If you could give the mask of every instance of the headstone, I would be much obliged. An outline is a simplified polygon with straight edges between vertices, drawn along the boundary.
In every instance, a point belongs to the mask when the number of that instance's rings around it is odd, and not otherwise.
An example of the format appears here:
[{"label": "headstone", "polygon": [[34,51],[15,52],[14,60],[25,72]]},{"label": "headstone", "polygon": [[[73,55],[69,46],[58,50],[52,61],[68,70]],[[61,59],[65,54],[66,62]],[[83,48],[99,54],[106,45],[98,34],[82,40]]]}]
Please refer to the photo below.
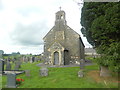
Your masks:
[{"label": "headstone", "polygon": [[34,61],[37,62],[37,58],[35,57],[34,56]]},{"label": "headstone", "polygon": [[11,65],[9,61],[7,61],[6,66],[6,71],[12,70],[11,69]]},{"label": "headstone", "polygon": [[16,74],[14,73],[8,73],[7,76],[7,88],[16,88]]},{"label": "headstone", "polygon": [[83,71],[81,70],[79,71],[78,72],[78,77],[84,77]]},{"label": "headstone", "polygon": [[25,57],[23,55],[22,58],[22,62],[24,62]]},{"label": "headstone", "polygon": [[100,76],[102,77],[106,77],[111,76],[111,72],[108,67],[102,66],[100,68]]},{"label": "headstone", "polygon": [[43,76],[48,76],[48,69],[44,67],[45,68],[41,68],[40,71],[40,75]]},{"label": "headstone", "polygon": [[29,77],[32,76],[30,74],[30,70],[25,70],[25,75]]},{"label": "headstone", "polygon": [[31,56],[30,59],[30,63],[33,63],[32,58]]},{"label": "headstone", "polygon": [[35,60],[35,57],[32,57],[32,62],[36,61]]},{"label": "headstone", "polygon": [[85,62],[82,58],[80,61],[80,69],[84,69]]},{"label": "headstone", "polygon": [[28,58],[26,56],[25,60],[26,64],[28,62]]},{"label": "headstone", "polygon": [[9,63],[11,60],[9,57],[8,59]]},{"label": "headstone", "polygon": [[27,57],[28,61],[30,61],[30,57]]},{"label": "headstone", "polygon": [[4,70],[4,62],[1,58],[0,60],[0,74],[3,74]]},{"label": "headstone", "polygon": [[20,61],[16,61],[15,64],[14,70],[19,70],[19,69],[21,66],[21,62]]}]

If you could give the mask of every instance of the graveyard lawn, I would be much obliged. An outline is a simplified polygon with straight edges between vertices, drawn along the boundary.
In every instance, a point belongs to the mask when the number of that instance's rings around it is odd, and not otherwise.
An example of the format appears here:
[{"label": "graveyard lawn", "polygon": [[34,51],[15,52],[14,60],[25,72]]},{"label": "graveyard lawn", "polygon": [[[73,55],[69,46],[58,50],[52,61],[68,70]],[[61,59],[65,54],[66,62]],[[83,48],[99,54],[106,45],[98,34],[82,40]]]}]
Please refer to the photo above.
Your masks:
[{"label": "graveyard lawn", "polygon": [[[77,74],[80,69],[78,68],[80,67],[66,67],[62,68],[64,67],[58,68],[48,68],[49,70],[49,75],[46,77],[41,77],[40,74],[39,69],[40,71],[40,67],[39,67],[35,64],[39,64],[36,62],[34,63],[26,63],[22,64],[22,66],[21,70],[30,70],[30,76],[25,76],[25,74],[18,75],[17,78],[19,78],[24,79],[24,83],[23,81],[22,84],[18,87],[21,88],[116,88],[118,87],[118,83],[114,81],[116,81],[117,80],[115,76],[111,78],[105,78],[99,77],[99,73],[98,69],[99,71],[99,66],[97,65],[86,66],[84,71],[85,75],[83,78],[78,78]],[[3,88],[5,87],[6,81],[6,76],[3,76],[3,80],[2,85],[3,83]]]}]

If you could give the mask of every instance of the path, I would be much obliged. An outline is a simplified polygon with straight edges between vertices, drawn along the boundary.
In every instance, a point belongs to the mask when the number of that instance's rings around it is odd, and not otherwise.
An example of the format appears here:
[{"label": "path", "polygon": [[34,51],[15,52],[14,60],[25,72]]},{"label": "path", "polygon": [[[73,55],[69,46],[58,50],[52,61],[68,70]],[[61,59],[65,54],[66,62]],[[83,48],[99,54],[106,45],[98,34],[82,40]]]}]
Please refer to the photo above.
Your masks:
[{"label": "path", "polygon": [[[37,66],[42,67],[42,66],[49,67],[77,67],[81,66],[76,64],[72,65],[44,65],[43,63],[39,63],[38,65],[37,63]],[[86,60],[85,65],[86,66],[93,65],[95,64],[90,61],[90,60]]]}]

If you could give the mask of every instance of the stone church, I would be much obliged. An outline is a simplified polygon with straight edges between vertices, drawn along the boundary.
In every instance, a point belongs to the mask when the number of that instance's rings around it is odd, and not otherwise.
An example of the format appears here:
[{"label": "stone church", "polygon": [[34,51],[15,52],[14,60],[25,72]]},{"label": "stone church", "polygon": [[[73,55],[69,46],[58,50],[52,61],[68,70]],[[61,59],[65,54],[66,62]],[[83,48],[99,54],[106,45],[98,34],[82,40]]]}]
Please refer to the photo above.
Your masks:
[{"label": "stone church", "polygon": [[79,64],[80,60],[83,59],[84,59],[84,45],[80,36],[80,35],[67,25],[65,14],[66,13],[62,10],[61,10],[57,12],[56,15],[55,25],[52,28],[46,35],[43,39],[44,41],[44,58],[47,63],[47,64],[54,65],[64,65],[75,64]]}]

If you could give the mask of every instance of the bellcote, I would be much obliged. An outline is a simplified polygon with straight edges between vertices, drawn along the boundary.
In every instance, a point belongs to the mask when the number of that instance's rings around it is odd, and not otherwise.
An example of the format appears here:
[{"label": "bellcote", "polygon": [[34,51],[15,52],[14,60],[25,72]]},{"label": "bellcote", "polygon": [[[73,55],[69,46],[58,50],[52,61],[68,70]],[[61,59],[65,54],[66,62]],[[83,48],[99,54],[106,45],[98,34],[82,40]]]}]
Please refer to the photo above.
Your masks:
[{"label": "bellcote", "polygon": [[62,10],[58,11],[56,14],[55,25],[60,24],[60,23],[64,25],[66,25],[66,23],[65,12]]}]

